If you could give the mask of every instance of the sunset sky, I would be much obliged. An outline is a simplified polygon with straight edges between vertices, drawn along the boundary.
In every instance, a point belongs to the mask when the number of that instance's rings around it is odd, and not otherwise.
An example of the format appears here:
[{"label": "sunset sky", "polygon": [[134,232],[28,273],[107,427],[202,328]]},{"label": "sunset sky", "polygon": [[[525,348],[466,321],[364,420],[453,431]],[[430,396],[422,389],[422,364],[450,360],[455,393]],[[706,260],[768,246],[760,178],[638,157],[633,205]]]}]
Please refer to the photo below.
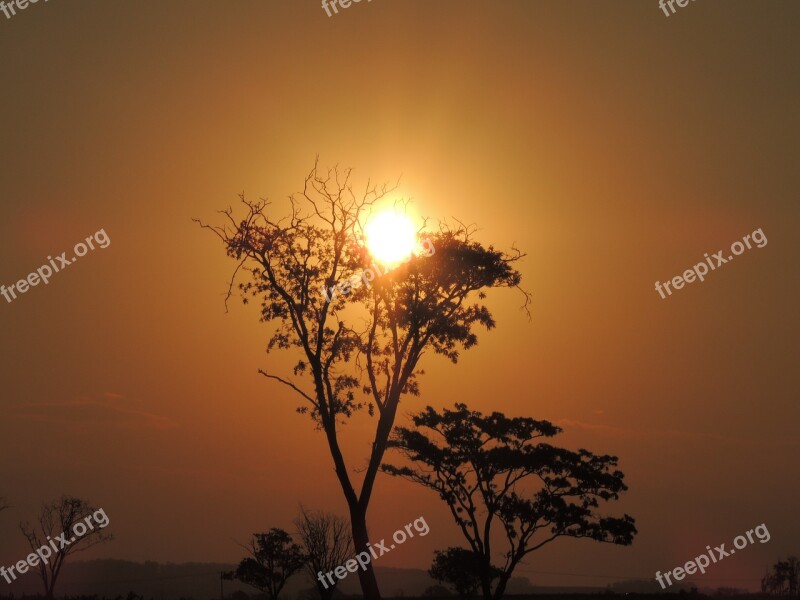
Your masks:
[{"label": "sunset sky", "polygon": [[[193,217],[213,222],[240,195],[279,200],[300,189],[318,154],[321,166],[353,167],[355,182],[402,180],[395,197],[409,198],[422,216],[476,223],[481,243],[528,254],[519,266],[532,301],[529,321],[517,290],[492,290],[488,300],[498,325],[456,364],[426,355],[421,396],[402,402],[398,424],[426,405],[442,407],[465,401],[471,408],[550,420],[566,429],[554,442],[618,456],[630,490],[607,511],[634,515],[639,534],[630,548],[563,539],[533,554],[516,573],[543,585],[598,585],[629,578],[648,579],[764,522],[772,540],[746,548],[693,580],[704,586],[756,587],[766,566],[800,549],[799,375],[800,305],[798,24],[800,4],[792,0],[698,0],[666,18],[655,0],[375,1],[357,3],[330,18],[315,0],[51,1],[32,4],[9,20],[0,13],[0,257],[0,283],[9,286],[102,228],[112,240],[9,304],[1,296],[0,492],[14,507],[0,514],[0,564],[11,564],[29,553],[16,525],[34,517],[41,502],[68,493],[87,498],[108,513],[116,540],[80,556],[139,560],[236,562],[249,534],[276,526],[289,529],[300,505],[347,514],[325,442],[285,388],[258,375],[259,368],[288,372],[298,356],[264,351],[272,327],[258,322],[257,306],[223,302],[234,263]],[[423,515],[432,533],[391,553],[380,566],[429,568],[433,550],[464,543],[444,503],[423,488],[381,474],[369,512],[370,534],[378,540]],[[760,227],[769,244],[749,251],[663,300],[654,288]],[[361,413],[342,431],[351,467],[364,466],[374,422]]]}]

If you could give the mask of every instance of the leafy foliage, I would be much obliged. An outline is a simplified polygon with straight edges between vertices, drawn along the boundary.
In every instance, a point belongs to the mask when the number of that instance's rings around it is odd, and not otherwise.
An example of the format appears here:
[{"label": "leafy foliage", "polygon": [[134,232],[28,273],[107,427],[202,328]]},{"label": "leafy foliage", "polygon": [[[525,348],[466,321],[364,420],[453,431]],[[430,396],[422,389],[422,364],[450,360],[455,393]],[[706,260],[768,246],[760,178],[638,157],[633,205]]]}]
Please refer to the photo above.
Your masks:
[{"label": "leafy foliage", "polygon": [[[428,572],[431,577],[441,583],[450,584],[455,590],[458,596],[463,599],[474,594],[481,584],[481,573],[484,568],[484,560],[472,550],[458,547],[451,547],[444,551],[436,551],[433,563]],[[500,576],[502,572],[498,569],[492,567],[491,578],[494,579]]]},{"label": "leafy foliage", "polygon": [[492,562],[491,527],[497,521],[505,536],[502,571],[493,598],[500,598],[513,571],[525,555],[560,537],[589,538],[597,541],[625,545],[631,544],[636,531],[633,518],[628,515],[618,518],[601,516],[595,513],[601,501],[616,500],[626,488],[615,456],[596,455],[584,449],[574,452],[538,440],[555,436],[562,430],[549,422],[525,418],[509,418],[498,412],[487,415],[469,410],[465,404],[456,404],[455,409],[438,412],[430,406],[413,417],[414,429],[398,427],[389,444],[409,460],[412,466],[381,465],[385,472],[408,479],[436,491],[449,507],[456,522],[474,553],[482,559],[481,584],[485,597],[491,598]]},{"label": "leafy foliage", "polygon": [[[245,215],[235,218],[232,208],[222,212],[225,220],[221,226],[200,225],[216,234],[237,265],[230,282],[228,297],[233,293],[239,273],[245,274],[237,289],[245,302],[258,301],[261,320],[274,326],[266,351],[287,350],[298,354],[292,377],[260,370],[266,377],[292,389],[302,400],[296,411],[310,416],[317,428],[324,431],[337,476],[349,508],[355,551],[365,551],[369,542],[365,516],[402,396],[419,394],[420,359],[427,349],[457,362],[460,352],[477,344],[477,327],[494,328],[495,322],[483,301],[488,287],[519,287],[521,277],[513,264],[523,256],[518,250],[509,255],[473,241],[471,227],[442,225],[428,240],[435,251],[431,257],[415,257],[364,286],[352,278],[371,265],[362,230],[371,212],[394,188],[385,185],[379,188],[368,181],[363,193],[354,192],[350,169],[321,171],[316,163],[306,177],[302,192],[289,197],[288,209],[280,217],[266,199],[255,202],[240,197]],[[374,435],[359,490],[354,483],[340,445],[339,427],[362,408],[377,419]],[[379,597],[371,564],[358,574],[366,598]],[[340,294],[329,296],[325,291],[336,285],[343,286]],[[523,292],[527,310],[528,295]]]},{"label": "leafy foliage", "polygon": [[798,596],[799,587],[797,582],[800,578],[800,559],[794,556],[790,556],[785,560],[780,560],[774,564],[761,581],[761,588],[763,592],[779,595]]},{"label": "leafy foliage", "polygon": [[251,555],[241,561],[234,573],[235,579],[266,593],[271,600],[276,600],[289,578],[304,566],[306,559],[301,547],[294,543],[290,535],[284,530],[277,528],[273,528],[267,533],[254,534],[249,550]]}]

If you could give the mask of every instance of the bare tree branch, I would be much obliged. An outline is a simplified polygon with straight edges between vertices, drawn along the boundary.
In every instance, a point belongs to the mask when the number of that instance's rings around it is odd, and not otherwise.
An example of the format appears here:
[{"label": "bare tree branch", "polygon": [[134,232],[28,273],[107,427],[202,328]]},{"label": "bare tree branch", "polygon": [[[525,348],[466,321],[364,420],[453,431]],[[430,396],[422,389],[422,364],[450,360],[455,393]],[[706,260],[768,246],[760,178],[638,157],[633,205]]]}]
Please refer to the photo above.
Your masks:
[{"label": "bare tree branch", "polygon": [[[226,253],[238,264],[229,283],[227,301],[237,276],[243,277],[238,286],[244,302],[258,301],[261,321],[274,325],[266,350],[290,350],[300,355],[294,374],[307,376],[311,390],[305,391],[290,379],[261,370],[262,374],[300,394],[305,402],[297,411],[309,415],[326,437],[334,468],[349,508],[353,539],[358,552],[367,548],[366,512],[402,397],[419,394],[420,359],[427,349],[457,362],[461,352],[477,345],[477,328],[493,329],[495,321],[483,301],[486,289],[520,287],[521,276],[514,266],[522,253],[508,254],[483,246],[472,239],[477,226],[460,224],[452,228],[443,223],[425,239],[434,251],[428,256],[415,256],[368,284],[359,285],[353,276],[370,268],[372,258],[365,246],[364,223],[400,183],[378,185],[369,180],[361,193],[354,192],[353,170],[335,166],[323,172],[318,157],[304,179],[302,191],[289,197],[282,219],[273,216],[277,209],[264,199],[253,203],[240,195],[244,215],[234,218],[232,210],[223,211],[223,224],[211,227],[197,221],[223,241]],[[359,487],[340,447],[341,424],[365,407],[371,416],[377,406],[374,437]],[[359,574],[366,600],[378,600],[379,594],[371,565]],[[347,323],[364,316],[367,326],[360,332]],[[406,200],[394,199],[395,206],[405,205]],[[358,363],[363,354],[367,364]]]},{"label": "bare tree branch", "polygon": [[[110,522],[102,509],[97,509],[84,500],[66,495],[55,501],[43,504],[38,517],[38,528],[25,523],[20,523],[20,528],[33,552],[48,550],[50,556],[38,563],[39,571],[45,590],[46,598],[53,598],[55,586],[64,563],[69,555],[83,551],[97,544],[112,540],[113,536],[103,531]],[[98,513],[103,518],[97,518]]]}]

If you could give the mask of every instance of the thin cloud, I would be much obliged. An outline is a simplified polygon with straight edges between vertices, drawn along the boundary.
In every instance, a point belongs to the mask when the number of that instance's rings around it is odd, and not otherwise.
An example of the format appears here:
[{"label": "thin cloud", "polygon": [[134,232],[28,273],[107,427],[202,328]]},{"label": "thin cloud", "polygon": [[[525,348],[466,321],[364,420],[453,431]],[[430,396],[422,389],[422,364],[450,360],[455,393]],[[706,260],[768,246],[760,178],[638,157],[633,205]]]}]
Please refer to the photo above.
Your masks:
[{"label": "thin cloud", "polygon": [[124,399],[122,395],[111,392],[107,392],[96,398],[81,398],[56,402],[27,403],[16,407],[15,417],[33,420],[40,422],[57,421],[61,423],[67,422],[77,425],[99,424],[126,427],[142,427],[162,430],[176,428],[175,424],[167,417],[129,406],[130,402]]},{"label": "thin cloud", "polygon": [[623,437],[635,439],[661,439],[705,440],[720,443],[728,443],[740,446],[744,444],[767,447],[795,446],[800,444],[800,439],[776,439],[767,441],[750,438],[744,438],[740,436],[728,436],[712,432],[693,432],[674,430],[657,430],[633,429],[585,422],[568,419],[561,419],[553,422],[565,429],[576,428],[605,434],[616,437]]}]

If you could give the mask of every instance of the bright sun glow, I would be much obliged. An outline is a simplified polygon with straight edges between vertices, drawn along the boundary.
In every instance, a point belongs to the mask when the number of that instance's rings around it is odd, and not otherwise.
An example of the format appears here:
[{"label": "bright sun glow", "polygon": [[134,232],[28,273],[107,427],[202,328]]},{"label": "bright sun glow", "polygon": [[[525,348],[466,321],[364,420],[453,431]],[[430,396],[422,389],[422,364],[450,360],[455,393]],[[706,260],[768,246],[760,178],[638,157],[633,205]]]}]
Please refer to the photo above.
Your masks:
[{"label": "bright sun glow", "polygon": [[377,260],[385,264],[401,262],[412,254],[416,246],[416,231],[410,219],[404,215],[389,210],[378,214],[370,219],[365,226],[366,242],[368,250]]}]

